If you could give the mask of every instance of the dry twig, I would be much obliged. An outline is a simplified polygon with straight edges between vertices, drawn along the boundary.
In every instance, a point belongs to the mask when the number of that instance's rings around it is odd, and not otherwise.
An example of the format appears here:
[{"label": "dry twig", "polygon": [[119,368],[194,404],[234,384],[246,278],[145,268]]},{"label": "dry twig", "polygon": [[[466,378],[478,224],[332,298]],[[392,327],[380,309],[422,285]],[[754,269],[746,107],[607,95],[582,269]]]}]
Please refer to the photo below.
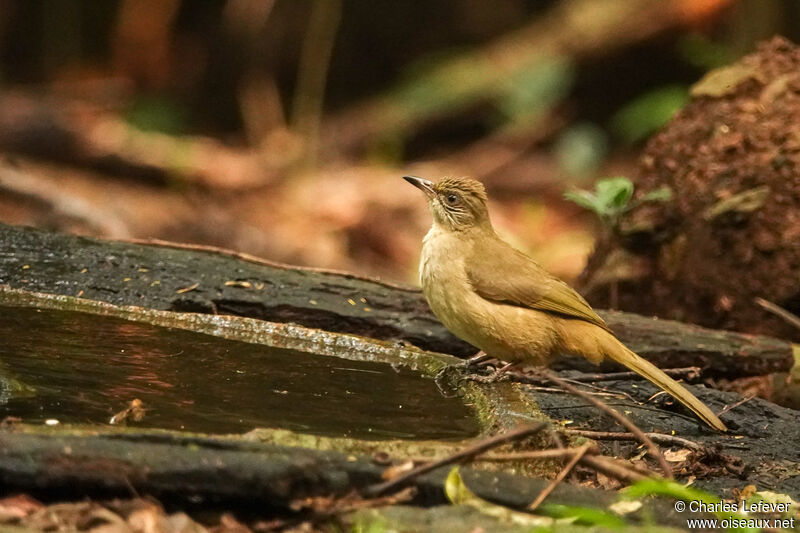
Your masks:
[{"label": "dry twig", "polygon": [[[634,441],[640,440],[635,434],[630,432],[613,432],[573,429],[566,429],[569,434],[581,436],[596,440]],[[705,448],[696,442],[677,436],[650,432],[644,434],[654,442],[659,444],[680,446],[694,451],[698,451]]]},{"label": "dry twig", "polygon": [[386,482],[371,486],[366,489],[365,494],[372,496],[376,496],[410,481],[422,475],[441,467],[464,461],[497,446],[522,439],[537,433],[546,427],[548,423],[542,422],[537,424],[516,429],[478,442],[447,457],[417,467],[400,476]]},{"label": "dry twig", "polygon": [[417,292],[419,289],[403,284],[366,276],[362,276],[348,271],[313,267],[298,266],[269,260],[249,254],[211,245],[207,245],[175,242],[152,238],[146,239],[120,239],[121,242],[151,246],[209,253],[237,259],[251,263],[262,265],[283,270],[291,270],[320,273],[340,276],[350,279],[365,281],[391,288],[409,292]]},{"label": "dry twig", "polygon": [[716,415],[719,416],[751,400],[757,396],[757,394],[751,394],[730,405],[725,405],[721,411]]},{"label": "dry twig", "polygon": [[[625,371],[621,372],[599,373],[572,373],[566,381],[585,383],[601,381],[613,381],[617,380],[638,381],[644,381],[647,379],[635,372]],[[666,374],[674,378],[696,379],[701,375],[701,368],[696,366],[687,367],[663,370]],[[511,374],[515,377],[526,383],[539,385],[549,381],[545,378],[533,376],[520,372],[512,372]]]},{"label": "dry twig", "polygon": [[[583,382],[622,380],[639,381],[644,381],[647,379],[635,372],[629,371],[620,371],[622,372],[599,373],[579,373],[570,377],[569,380]],[[696,366],[686,367],[662,370],[669,376],[675,378],[695,379],[699,377],[701,373],[701,368]]]},{"label": "dry twig", "polygon": [[572,470],[579,461],[584,457],[591,447],[591,444],[587,443],[578,448],[572,458],[559,473],[556,477],[546,488],[541,491],[534,501],[529,504],[527,508],[530,511],[535,510],[547,497],[556,487]]},{"label": "dry twig", "polygon": [[767,311],[781,318],[788,323],[796,327],[800,328],[800,317],[777,305],[769,301],[762,298],[755,298],[753,301]]},{"label": "dry twig", "polygon": [[649,437],[637,426],[626,417],[614,409],[605,404],[598,399],[561,379],[548,370],[540,369],[539,372],[564,389],[587,401],[602,411],[606,413],[619,423],[628,429],[647,447],[648,451],[659,463],[662,470],[666,478],[672,478],[672,473],[671,468],[657,447]]},{"label": "dry twig", "polygon": [[563,458],[574,456],[577,452],[579,448],[554,448],[552,449],[503,453],[481,455],[474,458],[475,462],[500,462],[529,461],[542,459]]},{"label": "dry twig", "polygon": [[[597,454],[594,449],[590,449],[579,458],[579,463],[605,475],[625,483],[631,483],[656,474],[651,473],[645,474],[617,459]],[[497,454],[483,455],[476,457],[473,461],[492,462],[528,461],[544,459],[574,457],[579,454],[581,448],[566,448],[562,449],[553,449]]]},{"label": "dry twig", "polygon": [[612,458],[600,455],[586,455],[581,458],[581,463],[598,471],[611,478],[627,483],[632,483],[647,478],[648,476],[621,462]]}]

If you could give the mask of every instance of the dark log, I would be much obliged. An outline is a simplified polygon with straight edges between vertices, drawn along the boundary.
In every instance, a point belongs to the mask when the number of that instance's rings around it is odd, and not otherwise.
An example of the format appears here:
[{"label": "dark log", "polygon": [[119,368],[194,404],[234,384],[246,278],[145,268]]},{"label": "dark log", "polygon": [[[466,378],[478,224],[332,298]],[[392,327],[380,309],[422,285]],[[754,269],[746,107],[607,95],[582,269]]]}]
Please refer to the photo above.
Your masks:
[{"label": "dark log", "polygon": [[[369,456],[253,442],[243,437],[214,437],[163,431],[75,429],[53,430],[21,426],[16,429],[0,431],[0,480],[5,490],[20,490],[43,499],[90,497],[104,499],[114,496],[151,495],[162,501],[181,504],[226,505],[232,507],[249,507],[260,512],[288,509],[293,500],[317,496],[343,496],[354,490],[361,490],[380,482],[384,466],[374,463]],[[510,506],[521,507],[534,498],[548,482],[504,473],[464,469],[462,474],[469,487],[480,496]],[[551,496],[554,503],[605,506],[614,500],[613,494],[564,485]],[[415,483],[420,492],[414,503],[424,505],[446,504],[443,484],[448,468],[418,477]]]},{"label": "dark log", "polygon": [[[0,224],[0,284],[31,291],[73,296],[120,305],[134,305],[163,310],[228,314],[251,317],[276,322],[291,322],[315,328],[413,344],[427,350],[453,354],[462,357],[474,354],[476,349],[452,336],[433,315],[418,289],[346,273],[294,267],[234,254],[98,240]],[[663,367],[701,366],[704,377],[757,375],[792,369],[792,344],[778,339],[712,330],[671,321],[652,319],[626,313],[602,312],[609,324],[629,347]],[[586,369],[569,358],[561,365]]]}]

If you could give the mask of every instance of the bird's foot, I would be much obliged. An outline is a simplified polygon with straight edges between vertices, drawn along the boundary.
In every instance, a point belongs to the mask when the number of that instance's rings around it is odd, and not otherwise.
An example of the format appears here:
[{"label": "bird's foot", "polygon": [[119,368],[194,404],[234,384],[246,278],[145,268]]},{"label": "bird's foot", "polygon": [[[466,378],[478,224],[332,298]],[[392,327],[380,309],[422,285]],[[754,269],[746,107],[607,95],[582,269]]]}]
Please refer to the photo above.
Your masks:
[{"label": "bird's foot", "polygon": [[[446,366],[439,371],[434,380],[443,396],[450,397],[457,394],[458,384],[462,381],[473,381],[487,384],[506,380],[510,378],[505,372],[514,365],[505,363],[480,352],[475,356],[460,363]],[[501,366],[488,374],[481,374],[482,371],[492,364]]]},{"label": "bird's foot", "polygon": [[458,385],[462,379],[464,379],[467,372],[464,367],[462,362],[457,364],[449,365],[444,367],[434,376],[434,381],[443,397],[455,397],[458,393]]},{"label": "bird's foot", "polygon": [[507,363],[492,372],[493,373],[487,375],[473,374],[468,374],[463,377],[464,380],[472,381],[484,384],[490,384],[508,380],[512,378],[507,372],[515,365],[512,363]]},{"label": "bird's foot", "polygon": [[465,360],[461,363],[466,371],[470,371],[473,369],[478,369],[498,361],[496,359],[490,356],[482,350],[475,355]]}]

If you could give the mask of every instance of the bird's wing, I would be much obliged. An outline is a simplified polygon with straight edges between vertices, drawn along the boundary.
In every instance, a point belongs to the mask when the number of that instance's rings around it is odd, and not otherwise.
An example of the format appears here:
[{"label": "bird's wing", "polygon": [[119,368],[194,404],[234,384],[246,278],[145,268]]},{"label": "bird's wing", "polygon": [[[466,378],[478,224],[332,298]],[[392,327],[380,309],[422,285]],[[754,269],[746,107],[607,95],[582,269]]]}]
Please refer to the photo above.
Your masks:
[{"label": "bird's wing", "polygon": [[549,273],[530,258],[499,239],[492,239],[490,244],[487,239],[481,242],[480,250],[473,250],[472,255],[466,262],[466,269],[468,278],[475,291],[485,299],[506,304],[554,313],[586,321],[610,331],[604,321],[578,293],[564,282]]}]

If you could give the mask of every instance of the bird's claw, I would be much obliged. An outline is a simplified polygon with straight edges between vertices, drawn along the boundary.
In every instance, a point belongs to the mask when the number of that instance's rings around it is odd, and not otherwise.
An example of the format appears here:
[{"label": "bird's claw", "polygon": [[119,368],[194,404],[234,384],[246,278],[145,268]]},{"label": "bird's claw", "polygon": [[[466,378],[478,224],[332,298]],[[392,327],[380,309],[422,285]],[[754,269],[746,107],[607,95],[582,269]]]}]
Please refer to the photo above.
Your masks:
[{"label": "bird's claw", "polygon": [[473,362],[478,356],[466,360],[462,362],[444,367],[436,375],[434,380],[441,393],[446,397],[451,397],[457,394],[459,384],[464,381],[471,381],[483,384],[490,384],[509,380],[511,377],[506,371],[513,365],[509,363],[504,365],[487,374],[481,374],[480,371],[485,369],[492,362],[497,363],[498,361],[483,354],[477,364]]},{"label": "bird's claw", "polygon": [[444,367],[435,375],[434,380],[441,394],[445,397],[453,397],[457,395],[458,385],[468,375],[468,371],[464,366],[462,362],[457,364],[449,365]]},{"label": "bird's claw", "polygon": [[471,381],[484,384],[490,384],[511,380],[511,375],[506,372],[512,365],[508,364],[496,369],[491,373],[487,375],[472,373],[463,376],[462,380]]}]

